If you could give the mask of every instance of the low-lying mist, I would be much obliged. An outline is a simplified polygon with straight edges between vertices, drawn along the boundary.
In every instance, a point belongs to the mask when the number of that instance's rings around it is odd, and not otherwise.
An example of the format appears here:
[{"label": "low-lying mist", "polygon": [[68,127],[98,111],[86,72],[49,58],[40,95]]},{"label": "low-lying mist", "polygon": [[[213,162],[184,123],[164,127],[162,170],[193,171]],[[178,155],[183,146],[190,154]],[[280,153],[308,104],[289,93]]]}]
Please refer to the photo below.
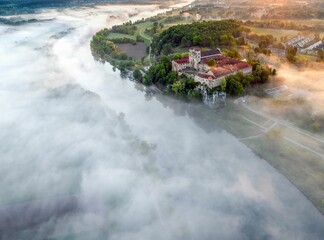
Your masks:
[{"label": "low-lying mist", "polygon": [[148,98],[143,88],[126,79],[122,79],[119,72],[113,72],[111,65],[96,63],[91,56],[89,42],[93,34],[100,28],[127,21],[130,14],[141,13],[136,18],[146,17],[160,11],[157,6],[100,6],[102,7],[44,12],[34,17],[51,16],[53,20],[16,26],[0,25],[0,202],[0,239],[9,239],[164,239],[321,239],[324,233],[323,217],[305,197],[286,179],[234,137],[217,126],[211,129],[182,111],[187,104],[163,96]]},{"label": "low-lying mist", "polygon": [[324,134],[324,63],[322,62],[306,62],[303,64],[296,65],[283,61],[286,59],[280,59],[274,56],[266,57],[263,54],[262,60],[277,70],[277,75],[271,79],[263,88],[268,89],[280,86],[286,86],[288,87],[287,91],[274,98],[269,97],[263,98],[257,98],[253,99],[259,106],[262,110],[280,118],[290,121],[300,127],[315,133]]}]

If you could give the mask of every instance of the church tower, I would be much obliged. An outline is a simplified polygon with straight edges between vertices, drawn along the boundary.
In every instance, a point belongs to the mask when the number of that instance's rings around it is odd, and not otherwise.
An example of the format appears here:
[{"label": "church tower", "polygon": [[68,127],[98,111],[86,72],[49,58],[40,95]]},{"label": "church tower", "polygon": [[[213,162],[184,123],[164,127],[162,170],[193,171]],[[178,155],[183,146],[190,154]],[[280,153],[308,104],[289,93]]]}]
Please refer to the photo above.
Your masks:
[{"label": "church tower", "polygon": [[191,48],[190,50],[189,48],[189,60],[190,64],[194,69],[198,70],[198,65],[200,64],[201,60],[201,53],[200,49],[195,48]]}]

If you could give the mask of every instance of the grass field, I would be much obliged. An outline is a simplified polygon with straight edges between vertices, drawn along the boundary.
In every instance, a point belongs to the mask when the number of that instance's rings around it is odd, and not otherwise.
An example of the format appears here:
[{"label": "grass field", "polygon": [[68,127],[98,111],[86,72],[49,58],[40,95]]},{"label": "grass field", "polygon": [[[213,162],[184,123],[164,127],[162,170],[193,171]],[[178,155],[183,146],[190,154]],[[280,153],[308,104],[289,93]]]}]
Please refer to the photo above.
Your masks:
[{"label": "grass field", "polygon": [[268,35],[268,34],[272,35],[278,39],[279,39],[282,37],[286,36],[290,37],[298,35],[301,32],[296,30],[277,29],[264,28],[249,27],[247,27],[254,33],[260,35]]},{"label": "grass field", "polygon": [[110,33],[107,38],[109,39],[107,40],[110,40],[120,38],[127,38],[131,39],[136,40],[136,35],[132,35],[117,33]]},{"label": "grass field", "polygon": [[151,21],[147,21],[143,23],[136,24],[137,28],[138,28],[134,35],[123,34],[119,33],[110,33],[107,38],[110,40],[118,38],[127,38],[131,39],[136,40],[136,36],[138,36],[138,35],[143,37],[146,45],[150,45],[151,39],[151,37],[145,34],[145,29],[153,26],[153,23]]},{"label": "grass field", "polygon": [[145,34],[145,29],[153,26],[153,22],[149,21],[145,21],[145,22],[137,24],[136,25],[138,29],[137,30],[135,34],[135,35],[139,35],[145,39],[145,43],[149,46],[151,42],[151,37]]},{"label": "grass field", "polygon": [[317,58],[318,57],[304,54],[297,54],[296,57],[297,61],[308,61],[313,62],[317,60]]},{"label": "grass field", "polygon": [[174,22],[172,23],[166,23],[163,28],[162,30],[165,30],[173,26],[181,25],[190,24],[194,22],[195,21],[189,20],[183,20],[181,21]]},{"label": "grass field", "polygon": [[[145,29],[153,27],[153,22],[149,21],[145,21],[145,22],[137,24],[136,25],[138,28],[135,34],[135,35],[139,35],[143,37],[145,39],[145,43],[148,45],[150,45],[152,38],[152,37],[146,34],[145,33]],[[159,23],[163,23],[164,25],[162,31],[167,29],[173,26],[181,24],[187,24],[192,23],[192,21],[186,20],[179,21],[171,23],[164,23],[165,18],[157,22]]]},{"label": "grass field", "polygon": [[[315,26],[316,29],[316,26],[324,26],[324,20],[322,19],[312,19],[310,20],[295,20],[295,22],[299,24],[311,26]],[[321,31],[317,31],[323,39],[324,35],[324,31],[323,30]]]},{"label": "grass field", "polygon": [[[146,34],[145,31],[148,27],[149,28],[153,27],[153,22],[152,22],[149,20],[146,21],[142,23],[134,24],[137,26],[137,30],[134,35],[123,34],[117,33],[111,33],[108,35],[108,39],[113,40],[111,39],[122,38],[128,38],[136,40],[136,36],[138,36],[138,35],[144,38],[144,41],[147,46],[149,46],[151,42],[152,38],[152,37]],[[163,29],[161,30],[165,30],[172,26],[174,26],[180,24],[187,24],[193,22],[191,21],[179,21],[177,22],[172,23],[168,24],[165,24]],[[157,22],[161,23],[162,21],[162,24],[164,19],[161,20]]]}]

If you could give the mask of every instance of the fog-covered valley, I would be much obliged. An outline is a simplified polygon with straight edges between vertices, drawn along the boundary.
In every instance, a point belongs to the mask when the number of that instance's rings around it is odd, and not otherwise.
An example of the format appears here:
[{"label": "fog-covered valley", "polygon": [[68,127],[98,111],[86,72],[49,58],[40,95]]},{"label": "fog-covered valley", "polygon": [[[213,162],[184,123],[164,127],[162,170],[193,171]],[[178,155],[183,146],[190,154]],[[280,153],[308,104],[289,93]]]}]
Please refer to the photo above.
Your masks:
[{"label": "fog-covered valley", "polygon": [[132,19],[147,17],[162,11],[157,5],[103,6],[41,11],[32,15],[20,17],[43,20],[19,25],[0,25],[0,216],[0,239],[192,239],[321,239],[324,233],[323,217],[304,195],[265,161],[257,156],[234,137],[216,125],[211,128],[183,111],[189,105],[164,96],[150,97],[142,86],[121,77],[110,65],[95,62],[90,52],[89,42],[92,36],[98,29]]}]

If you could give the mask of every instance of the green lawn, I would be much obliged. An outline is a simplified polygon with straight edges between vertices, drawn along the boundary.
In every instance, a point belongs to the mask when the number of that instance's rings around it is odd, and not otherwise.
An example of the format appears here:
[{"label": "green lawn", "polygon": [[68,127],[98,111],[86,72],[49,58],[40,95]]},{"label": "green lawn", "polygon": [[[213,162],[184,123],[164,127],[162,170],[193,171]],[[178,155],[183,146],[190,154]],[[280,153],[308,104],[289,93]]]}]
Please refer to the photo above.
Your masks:
[{"label": "green lawn", "polygon": [[308,61],[313,62],[317,60],[317,57],[315,56],[303,54],[297,54],[296,57],[297,61]]},{"label": "green lawn", "polygon": [[[118,38],[129,38],[135,40],[138,35],[144,38],[144,41],[147,46],[148,46],[151,44],[152,36],[147,35],[144,31],[148,28],[152,28],[154,23],[152,21],[148,20],[147,21],[140,23],[134,25],[137,26],[137,30],[134,35],[123,34],[119,33],[111,33],[108,35],[108,39],[110,40]],[[165,30],[172,26],[174,26],[180,24],[185,24],[192,23],[192,21],[190,20],[184,20],[178,21],[171,23],[164,24],[164,20],[167,18],[164,18],[158,21],[158,23],[162,23],[161,22],[165,25],[164,26],[162,30]]]},{"label": "green lawn", "polygon": [[183,20],[179,21],[170,23],[165,23],[163,29],[161,30],[165,30],[173,26],[181,25],[190,24],[194,22],[195,21],[189,20]]},{"label": "green lawn", "polygon": [[129,38],[135,40],[136,40],[136,36],[138,35],[144,38],[146,45],[150,45],[152,37],[146,34],[145,33],[145,29],[153,26],[153,22],[149,21],[142,22],[144,23],[134,24],[137,26],[137,30],[134,35],[123,34],[119,33],[111,33],[108,35],[108,39],[124,38]]},{"label": "green lawn", "polygon": [[153,22],[149,21],[145,21],[145,22],[137,24],[136,25],[138,29],[137,30],[135,34],[135,35],[139,35],[145,39],[145,43],[148,45],[150,45],[152,37],[146,34],[145,33],[145,29],[153,26]]},{"label": "green lawn", "polygon": [[[145,31],[146,28],[150,28],[153,27],[153,22],[152,22],[148,20],[142,23],[136,24],[136,25],[138,28],[135,34],[135,35],[139,35],[143,37],[145,39],[145,43],[148,45],[150,45],[152,38],[152,37],[146,34]],[[163,29],[161,30],[163,31],[173,26],[181,24],[188,24],[194,22],[190,20],[184,20],[178,21],[171,23],[164,23],[164,21],[166,18],[159,20],[158,23],[163,23],[164,25]]]},{"label": "green lawn", "polygon": [[110,40],[120,38],[127,38],[131,39],[136,40],[136,36],[135,35],[131,35],[118,33],[110,33],[107,38],[109,39],[107,40]]},{"label": "green lawn", "polygon": [[150,21],[145,21],[147,22],[136,24],[136,25],[138,28],[134,35],[125,34],[117,33],[110,33],[107,38],[110,40],[118,38],[127,38],[131,39],[136,40],[136,36],[138,35],[142,36],[145,40],[145,42],[148,46],[149,45],[151,41],[151,37],[145,34],[145,30],[148,26],[149,27],[153,26],[153,23]]},{"label": "green lawn", "polygon": [[247,27],[254,33],[260,35],[272,35],[278,39],[279,39],[282,37],[286,36],[290,37],[298,35],[301,32],[296,30],[277,29],[264,28],[249,27]]}]

